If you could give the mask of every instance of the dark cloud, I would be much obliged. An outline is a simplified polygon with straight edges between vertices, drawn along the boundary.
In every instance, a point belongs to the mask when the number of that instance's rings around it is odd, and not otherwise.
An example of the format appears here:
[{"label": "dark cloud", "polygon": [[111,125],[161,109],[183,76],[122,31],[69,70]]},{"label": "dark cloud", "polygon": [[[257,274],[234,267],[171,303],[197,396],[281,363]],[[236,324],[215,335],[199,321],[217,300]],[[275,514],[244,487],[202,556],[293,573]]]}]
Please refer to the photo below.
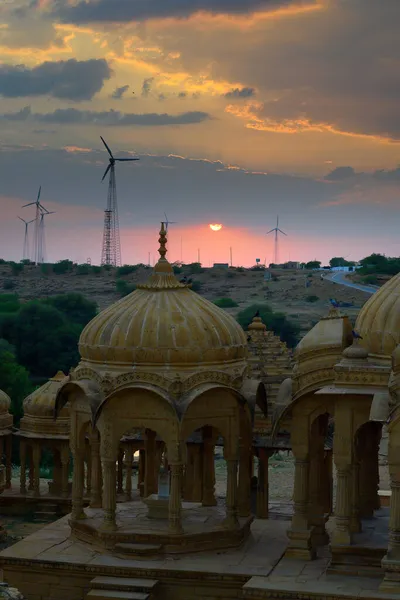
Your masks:
[{"label": "dark cloud", "polygon": [[255,94],[255,89],[250,87],[245,87],[241,88],[237,88],[233,89],[225,94],[224,93],[224,97],[229,99],[246,98],[253,97]]},{"label": "dark cloud", "polygon": [[[373,173],[373,177],[379,180],[390,182],[391,181],[395,182],[400,181],[400,167],[397,168],[392,170],[377,170]],[[400,205],[400,200],[399,203]]]},{"label": "dark cloud", "polygon": [[68,7],[64,0],[56,0],[52,13],[52,17],[58,17],[61,21],[70,23],[111,22],[143,21],[155,18],[187,18],[198,12],[208,12],[214,14],[247,14],[261,10],[274,10],[278,8],[296,5],[316,3],[316,0],[178,0],[129,0],[104,0],[82,1]]},{"label": "dark cloud", "polygon": [[142,96],[147,97],[149,94],[150,93],[152,84],[154,80],[154,77],[150,77],[143,80],[142,87],[142,93],[141,91]]},{"label": "dark cloud", "polygon": [[79,61],[74,58],[66,61],[52,62],[45,62],[36,67],[28,68],[23,65],[0,65],[0,95],[11,98],[48,95],[57,98],[78,101],[89,100],[102,89],[105,80],[110,79],[112,73],[105,59],[92,59],[84,61]]},{"label": "dark cloud", "polygon": [[351,178],[355,177],[356,174],[353,168],[349,166],[342,166],[336,168],[326,175],[325,179],[329,181],[342,181]]},{"label": "dark cloud", "polygon": [[29,121],[53,124],[64,124],[71,125],[78,124],[87,125],[92,124],[108,126],[159,126],[182,125],[197,124],[212,118],[208,113],[197,111],[184,112],[177,115],[172,115],[165,113],[146,113],[142,114],[130,113],[122,113],[118,111],[111,110],[107,111],[100,111],[80,110],[72,108],[64,109],[57,109],[52,112],[46,113],[32,113],[31,107],[25,107],[19,111],[12,113],[5,113],[0,116],[0,120],[15,121]]},{"label": "dark cloud", "polygon": [[114,99],[121,99],[125,93],[129,89],[129,85],[123,85],[125,86],[118,87],[115,89],[111,96]]}]

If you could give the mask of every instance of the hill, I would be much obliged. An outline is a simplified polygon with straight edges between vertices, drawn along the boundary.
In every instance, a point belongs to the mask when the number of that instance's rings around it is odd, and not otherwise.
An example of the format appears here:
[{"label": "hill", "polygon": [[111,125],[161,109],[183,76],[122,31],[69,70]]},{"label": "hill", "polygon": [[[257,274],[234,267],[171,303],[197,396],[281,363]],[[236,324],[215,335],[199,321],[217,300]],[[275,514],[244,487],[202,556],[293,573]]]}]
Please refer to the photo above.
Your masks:
[{"label": "hill", "polygon": [[[185,276],[193,278],[193,289],[211,301],[227,298],[231,298],[233,306],[225,309],[234,316],[248,306],[255,304],[268,303],[274,311],[281,312],[299,324],[302,334],[308,331],[319,318],[326,315],[329,307],[329,298],[333,297],[340,302],[350,305],[344,310],[353,320],[369,296],[365,292],[335,284],[327,280],[322,280],[318,272],[303,270],[278,270],[273,272],[273,280],[266,282],[264,278],[264,271],[239,268],[223,269],[203,269],[196,265],[183,265],[178,271],[177,278]],[[119,299],[124,288],[130,289],[148,278],[151,269],[143,265],[135,266],[133,272],[122,274],[130,268],[118,270],[114,268],[107,269],[96,267],[83,269],[87,265],[74,266],[66,273],[55,273],[48,268],[48,274],[43,273],[44,269],[26,264],[19,273],[11,264],[1,264],[0,269],[0,291],[14,291],[23,301],[76,291],[95,301],[101,311]]]}]

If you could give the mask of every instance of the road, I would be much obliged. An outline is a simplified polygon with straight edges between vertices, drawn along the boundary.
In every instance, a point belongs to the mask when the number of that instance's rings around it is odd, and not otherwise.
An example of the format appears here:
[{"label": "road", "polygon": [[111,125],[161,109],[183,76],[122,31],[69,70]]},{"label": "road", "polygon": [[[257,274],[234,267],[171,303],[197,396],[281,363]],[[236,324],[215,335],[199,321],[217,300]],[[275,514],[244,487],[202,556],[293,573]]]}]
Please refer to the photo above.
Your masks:
[{"label": "road", "polygon": [[339,271],[332,274],[325,276],[325,279],[329,280],[337,284],[344,285],[344,286],[359,290],[369,294],[374,294],[379,288],[375,286],[369,285],[365,285],[354,283],[346,278],[346,272]]}]

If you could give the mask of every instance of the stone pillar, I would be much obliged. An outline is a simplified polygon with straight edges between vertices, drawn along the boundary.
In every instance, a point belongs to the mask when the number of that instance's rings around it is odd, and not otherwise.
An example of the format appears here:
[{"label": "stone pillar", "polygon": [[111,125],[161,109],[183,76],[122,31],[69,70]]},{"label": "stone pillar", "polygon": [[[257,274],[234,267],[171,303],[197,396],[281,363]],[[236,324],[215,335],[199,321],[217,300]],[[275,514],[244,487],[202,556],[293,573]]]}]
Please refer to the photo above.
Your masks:
[{"label": "stone pillar", "polygon": [[350,529],[351,533],[360,533],[362,530],[360,515],[360,510],[359,506],[360,502],[360,465],[359,461],[355,458],[351,471],[351,508]]},{"label": "stone pillar", "polygon": [[132,443],[128,442],[125,453],[125,459],[124,463],[126,471],[125,492],[127,501],[132,499],[132,480],[133,458],[133,448]]},{"label": "stone pillar", "polygon": [[39,441],[35,441],[33,447],[33,459],[34,481],[34,496],[40,496],[40,469],[41,449]]},{"label": "stone pillar", "polygon": [[104,512],[103,529],[115,530],[117,528],[116,521],[116,470],[115,459],[103,459],[103,506]]},{"label": "stone pillar", "polygon": [[336,495],[335,518],[335,528],[333,533],[332,544],[335,545],[351,545],[351,539],[350,525],[351,509],[351,464],[346,465],[337,465],[337,484]]},{"label": "stone pillar", "polygon": [[146,458],[146,454],[144,449],[140,449],[139,452],[138,478],[137,486],[139,490],[140,496],[141,497],[145,496],[144,495],[144,484],[145,472]]},{"label": "stone pillar", "polygon": [[31,444],[27,445],[28,464],[29,474],[29,479],[28,490],[33,492],[34,488],[34,468],[33,451],[33,447]]},{"label": "stone pillar", "polygon": [[11,489],[12,469],[12,436],[11,434],[6,437],[5,443],[6,447],[5,451],[6,471],[6,489]]},{"label": "stone pillar", "polygon": [[238,516],[237,500],[238,484],[238,460],[229,458],[226,460],[227,466],[227,482],[226,505],[226,517],[224,521],[225,527],[229,529],[236,529],[239,525],[237,516]]},{"label": "stone pillar", "polygon": [[362,434],[362,452],[360,455],[360,517],[368,519],[373,518],[375,509],[381,505],[380,504],[378,493],[379,485],[379,449],[380,431],[371,427],[366,427]]},{"label": "stone pillar", "polygon": [[183,533],[181,518],[181,494],[182,482],[183,464],[170,464],[170,485],[169,508],[169,527],[170,533],[178,535]]},{"label": "stone pillar", "polygon": [[311,530],[311,540],[312,546],[316,548],[325,545],[329,543],[329,537],[325,528],[325,504],[324,497],[325,491],[324,486],[326,483],[324,479],[324,452],[325,430],[321,428],[314,427],[312,431],[310,441],[310,459],[309,474],[308,521],[308,526]]},{"label": "stone pillar", "polygon": [[311,544],[311,532],[308,525],[309,483],[309,457],[305,455],[296,457],[295,464],[294,491],[293,497],[294,503],[294,512],[290,529],[288,531],[289,544],[285,554],[286,556],[301,559],[310,560],[316,558],[316,553]]},{"label": "stone pillar", "polygon": [[62,447],[60,451],[61,463],[61,493],[63,498],[67,498],[69,495],[69,472],[70,454],[70,450],[68,445]]},{"label": "stone pillar", "polygon": [[86,518],[86,515],[83,509],[84,479],[84,463],[85,455],[84,450],[76,450],[73,454],[73,462],[74,460],[73,469],[72,494],[72,510],[71,519],[74,521]]},{"label": "stone pillar", "polygon": [[332,450],[326,450],[324,453],[324,461],[323,474],[324,484],[323,488],[324,492],[324,510],[325,514],[330,515],[333,513],[333,454]]},{"label": "stone pillar", "polygon": [[217,504],[215,496],[215,474],[214,451],[214,442],[212,436],[212,427],[203,427],[203,485],[202,506],[214,506]]},{"label": "stone pillar", "polygon": [[252,464],[251,445],[248,443],[243,443],[239,449],[239,467],[238,490],[238,515],[241,517],[247,517],[251,515],[251,490]]},{"label": "stone pillar", "polygon": [[144,497],[148,497],[153,494],[157,493],[158,482],[155,477],[156,471],[156,434],[153,430],[146,429],[145,434],[145,463],[144,486]]},{"label": "stone pillar", "polygon": [[91,496],[92,476],[92,466],[91,447],[90,442],[86,443],[85,450],[86,473],[85,486],[86,491],[86,495],[90,500]]},{"label": "stone pillar", "polygon": [[102,483],[102,478],[100,454],[100,442],[97,435],[93,434],[91,437],[91,483],[90,506],[92,508],[97,508],[101,507],[102,503],[102,497],[101,493]]},{"label": "stone pillar", "polygon": [[203,457],[202,450],[203,448],[201,444],[189,443],[187,445],[187,457],[184,492],[184,500],[190,502],[202,502],[203,488]]},{"label": "stone pillar", "polygon": [[274,451],[263,448],[258,449],[258,466],[257,487],[256,514],[257,518],[262,518],[267,519],[269,515],[269,459],[272,455]]},{"label": "stone pillar", "polygon": [[387,552],[382,561],[382,566],[385,572],[384,579],[380,587],[380,591],[387,592],[394,594],[400,594],[400,469],[395,478],[391,476],[391,490],[390,507],[389,530],[389,540]]},{"label": "stone pillar", "polygon": [[123,463],[125,451],[123,446],[119,447],[118,455],[118,459],[117,484],[117,493],[122,495],[124,491],[123,486]]},{"label": "stone pillar", "polygon": [[25,496],[26,492],[26,442],[20,437],[20,494]]},{"label": "stone pillar", "polygon": [[194,469],[195,455],[196,444],[192,443],[186,443],[186,454],[187,458],[185,467],[184,482],[184,486],[183,499],[188,502],[193,502],[193,490],[195,477],[194,473]]}]

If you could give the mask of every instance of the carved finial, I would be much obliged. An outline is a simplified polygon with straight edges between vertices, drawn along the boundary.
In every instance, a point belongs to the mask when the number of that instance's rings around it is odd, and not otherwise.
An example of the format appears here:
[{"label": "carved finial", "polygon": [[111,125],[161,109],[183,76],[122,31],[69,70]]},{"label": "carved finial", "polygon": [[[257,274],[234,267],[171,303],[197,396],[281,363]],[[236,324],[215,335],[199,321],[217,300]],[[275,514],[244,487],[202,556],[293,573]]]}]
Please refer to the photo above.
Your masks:
[{"label": "carved finial", "polygon": [[165,255],[166,257],[167,250],[166,246],[167,240],[167,236],[166,234],[167,232],[165,228],[165,223],[161,221],[161,228],[159,234],[160,235],[159,240],[160,246],[158,250],[158,251],[160,255],[160,260],[166,260]]}]

